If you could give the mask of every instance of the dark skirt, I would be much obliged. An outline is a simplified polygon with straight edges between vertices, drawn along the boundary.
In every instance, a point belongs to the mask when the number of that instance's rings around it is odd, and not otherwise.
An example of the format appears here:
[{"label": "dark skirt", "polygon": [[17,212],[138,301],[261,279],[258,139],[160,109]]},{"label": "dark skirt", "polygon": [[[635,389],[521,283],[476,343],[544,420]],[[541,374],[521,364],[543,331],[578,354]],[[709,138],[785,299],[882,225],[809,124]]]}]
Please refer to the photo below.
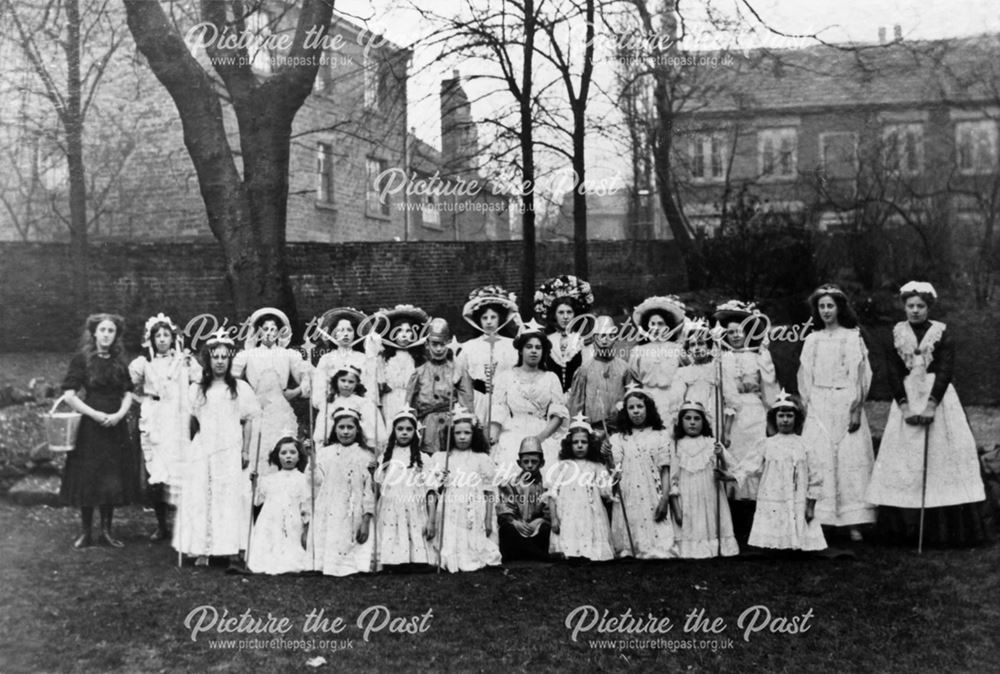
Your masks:
[{"label": "dark skirt", "polygon": [[[970,546],[990,541],[995,538],[993,524],[985,506],[985,501],[974,503],[925,509],[924,518],[924,545],[936,547],[945,546]],[[904,545],[916,547],[918,543],[920,510],[916,509],[881,506],[878,509],[877,532],[880,539],[889,544]]]},{"label": "dark skirt", "polygon": [[[144,501],[143,460],[139,446],[130,430],[131,414],[114,427],[105,428],[87,416],[83,417],[80,424],[75,449],[68,453],[60,491],[61,498],[67,505],[76,506],[122,505]],[[87,397],[86,403],[98,411],[113,413],[120,408],[122,397],[100,396]]]}]

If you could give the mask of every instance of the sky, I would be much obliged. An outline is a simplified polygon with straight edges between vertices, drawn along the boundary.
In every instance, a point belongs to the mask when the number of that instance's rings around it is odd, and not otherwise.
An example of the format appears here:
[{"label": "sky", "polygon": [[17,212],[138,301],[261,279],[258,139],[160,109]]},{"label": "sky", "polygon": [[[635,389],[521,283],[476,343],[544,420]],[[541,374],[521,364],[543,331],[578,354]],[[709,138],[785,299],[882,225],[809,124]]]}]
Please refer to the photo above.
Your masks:
[{"label": "sky", "polygon": [[[714,7],[727,16],[742,16],[750,26],[754,24],[769,48],[796,47],[815,43],[807,38],[784,38],[764,29],[748,9],[747,1],[772,30],[792,35],[817,35],[827,42],[877,42],[879,27],[884,27],[891,40],[894,25],[899,25],[905,40],[963,36],[1000,31],[1000,3],[995,0],[721,0],[712,0]],[[410,123],[418,136],[435,146],[440,146],[440,126],[438,93],[441,79],[449,75],[456,66],[467,76],[470,68],[460,63],[435,63],[434,50],[421,46],[420,41],[431,30],[412,9],[409,0],[336,0],[336,8],[400,45],[413,47],[414,52],[409,84]],[[588,138],[588,170],[621,162],[621,148],[600,138]],[[694,39],[711,35],[702,30],[705,0],[681,0],[680,7],[688,23],[687,33]],[[498,100],[480,100],[475,88],[487,85],[468,82],[466,87],[473,101],[473,117],[480,119],[489,114],[491,106],[500,104]],[[467,2],[480,3],[489,0],[436,0],[432,5],[437,12],[455,11]],[[612,88],[613,71],[607,66],[595,70],[595,81],[602,81]],[[754,38],[744,38],[741,44],[752,46]],[[714,46],[711,39],[706,39],[706,47]]]}]

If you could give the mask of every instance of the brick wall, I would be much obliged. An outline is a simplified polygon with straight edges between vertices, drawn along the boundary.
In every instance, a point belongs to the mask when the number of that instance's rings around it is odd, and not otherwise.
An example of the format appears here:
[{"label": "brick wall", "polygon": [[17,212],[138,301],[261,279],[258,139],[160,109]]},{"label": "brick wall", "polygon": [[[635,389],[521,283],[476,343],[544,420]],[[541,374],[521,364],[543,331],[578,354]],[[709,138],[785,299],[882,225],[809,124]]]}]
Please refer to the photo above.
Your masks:
[{"label": "brick wall", "polygon": [[[213,243],[107,243],[94,246],[91,253],[91,307],[74,307],[70,293],[69,247],[61,244],[0,243],[0,351],[72,350],[85,314],[95,311],[114,311],[126,316],[129,349],[137,349],[142,325],[148,316],[163,310],[179,322],[204,312],[236,320],[227,287],[219,246]],[[442,242],[384,243],[292,244],[288,247],[289,268],[302,322],[334,306],[351,305],[368,312],[405,301],[454,321],[463,336],[459,310],[472,286],[497,282],[516,292],[520,287],[521,242]],[[687,287],[682,259],[671,241],[619,241],[590,243],[591,280],[600,309],[617,312],[650,294],[681,291]],[[571,271],[572,247],[563,243],[539,243],[537,281]]]}]

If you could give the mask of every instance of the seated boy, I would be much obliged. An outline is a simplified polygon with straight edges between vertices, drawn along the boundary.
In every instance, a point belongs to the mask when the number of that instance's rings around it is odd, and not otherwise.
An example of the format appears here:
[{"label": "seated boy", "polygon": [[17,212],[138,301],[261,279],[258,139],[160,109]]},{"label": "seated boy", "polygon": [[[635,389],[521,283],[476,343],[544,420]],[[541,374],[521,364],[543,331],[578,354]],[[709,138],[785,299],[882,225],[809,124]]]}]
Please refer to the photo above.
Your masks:
[{"label": "seated boy", "polygon": [[519,451],[518,464],[521,470],[518,475],[499,484],[499,500],[497,508],[500,550],[504,561],[523,559],[548,560],[550,528],[550,516],[547,501],[543,496],[545,490],[542,484],[541,469],[544,463],[541,445],[536,437],[530,436],[522,440]]}]

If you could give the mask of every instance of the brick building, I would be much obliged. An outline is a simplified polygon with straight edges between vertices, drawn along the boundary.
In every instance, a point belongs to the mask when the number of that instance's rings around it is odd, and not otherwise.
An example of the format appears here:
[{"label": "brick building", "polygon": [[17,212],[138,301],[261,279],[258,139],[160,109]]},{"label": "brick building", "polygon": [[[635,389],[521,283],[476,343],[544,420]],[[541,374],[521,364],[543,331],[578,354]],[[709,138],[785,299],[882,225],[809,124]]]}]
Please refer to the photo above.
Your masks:
[{"label": "brick building", "polygon": [[[417,239],[510,239],[505,197],[483,196],[487,203],[458,213],[387,187],[391,176],[441,174],[447,180],[463,157],[475,156],[476,134],[459,77],[448,78],[442,86],[444,152],[439,152],[408,133],[407,80],[410,52],[336,14],[329,31],[331,48],[325,51],[313,92],[295,117],[289,166],[287,236],[288,242],[397,241]],[[181,123],[173,103],[129,38],[110,60],[87,117],[84,139],[91,241],[211,241],[195,172],[184,146]],[[37,94],[38,81],[18,44],[0,39],[3,75],[0,79],[0,144],[6,151],[8,169],[0,180],[4,208],[0,209],[0,240],[63,241],[69,232],[60,221],[67,209],[68,176],[59,146],[61,132],[51,104]],[[264,45],[266,36],[295,30],[295,4],[275,2],[249,16],[246,23]],[[255,74],[263,79],[282,58],[281,52],[250,48]],[[109,4],[107,22],[127,33],[121,6]],[[99,58],[107,36],[97,30],[84,56]],[[235,121],[228,106],[223,108],[233,147],[238,150]],[[58,76],[60,56],[54,50],[46,61]],[[192,51],[207,66],[203,47]],[[459,166],[461,176],[470,177],[471,168]]]},{"label": "brick building", "polygon": [[[924,255],[952,251],[953,259],[983,250],[984,237],[1000,214],[997,123],[1000,118],[1000,35],[930,41],[903,41],[899,27],[892,43],[871,44],[848,50],[822,46],[793,50],[751,51],[731,66],[717,66],[701,72],[701,87],[680,115],[677,159],[684,210],[693,227],[710,234],[732,222],[732,213],[779,213],[826,232],[876,232],[882,237],[872,242],[889,247],[892,236],[921,245]],[[886,259],[882,271],[905,273],[902,261]]]}]

